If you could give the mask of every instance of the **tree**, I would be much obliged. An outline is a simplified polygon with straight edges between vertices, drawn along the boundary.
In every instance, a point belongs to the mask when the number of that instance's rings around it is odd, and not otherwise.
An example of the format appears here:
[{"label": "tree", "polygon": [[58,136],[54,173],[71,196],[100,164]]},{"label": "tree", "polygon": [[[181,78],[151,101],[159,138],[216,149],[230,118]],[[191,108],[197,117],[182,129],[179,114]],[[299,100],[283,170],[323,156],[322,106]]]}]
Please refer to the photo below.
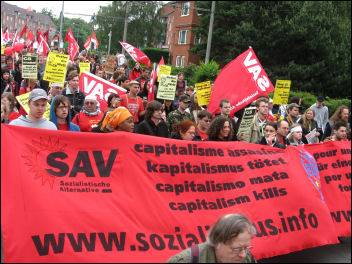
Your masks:
[{"label": "tree", "polygon": [[[155,47],[160,42],[163,31],[163,26],[160,19],[161,3],[160,1],[130,1],[128,25],[127,42],[136,47]],[[111,45],[111,53],[121,52],[122,47],[119,42],[123,40],[124,21],[126,9],[126,1],[114,1],[109,6],[101,7],[100,8],[96,16],[97,34],[98,39],[102,45],[104,47],[108,45],[109,39],[108,35],[110,30],[110,24],[112,32]]]},{"label": "tree", "polygon": [[[273,83],[278,79],[292,79],[292,89],[312,92],[318,95],[328,95],[332,97],[340,96],[344,97],[350,96],[351,80],[350,74],[351,68],[351,41],[351,20],[350,15],[351,3],[346,1],[285,1],[281,2],[261,1],[218,1],[216,6],[210,58],[218,62],[222,67],[252,46],[262,65]],[[205,58],[206,43],[210,16],[209,12],[205,12],[199,17],[200,26],[193,31],[197,34],[202,35],[203,42],[195,46],[191,51]],[[198,7],[210,9],[211,2],[196,1]]]}]

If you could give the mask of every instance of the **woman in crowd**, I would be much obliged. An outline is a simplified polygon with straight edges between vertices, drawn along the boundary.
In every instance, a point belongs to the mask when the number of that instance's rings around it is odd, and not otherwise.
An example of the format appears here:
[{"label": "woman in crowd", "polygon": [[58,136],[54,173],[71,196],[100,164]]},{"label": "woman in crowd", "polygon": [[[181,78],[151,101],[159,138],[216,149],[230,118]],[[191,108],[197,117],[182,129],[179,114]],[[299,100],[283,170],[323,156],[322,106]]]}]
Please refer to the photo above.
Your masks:
[{"label": "woman in crowd", "polygon": [[8,114],[8,110],[5,102],[1,101],[1,123],[3,124],[7,124],[9,123]]},{"label": "woman in crowd", "polygon": [[134,127],[133,117],[132,116],[128,109],[124,107],[119,107],[112,111],[106,111],[104,116],[100,123],[99,121],[98,126],[92,129],[92,132],[101,133],[107,133],[112,132],[123,131],[133,133]]},{"label": "woman in crowd", "polygon": [[10,75],[10,70],[6,68],[6,66],[1,68],[1,93],[6,92],[10,92],[15,93],[16,89],[16,84],[11,80]]},{"label": "woman in crowd", "polygon": [[[302,141],[307,144],[313,143],[317,143],[319,142],[319,138],[321,131],[318,127],[318,125],[317,121],[314,120],[315,116],[315,110],[312,108],[308,108],[299,120],[298,123],[301,125],[302,129],[302,135],[303,133]],[[305,136],[312,132],[314,129],[316,130],[315,135],[315,141],[313,142],[308,142],[308,140]]]},{"label": "woman in crowd", "polygon": [[350,128],[350,123],[348,122],[349,114],[349,108],[345,105],[341,105],[335,112],[331,117],[325,128],[323,140],[325,140],[325,138],[330,137],[334,135],[334,129],[335,123],[340,122],[340,121],[345,122],[347,127],[347,132]]},{"label": "woman in crowd", "polygon": [[108,98],[107,102],[108,106],[109,109],[106,111],[112,111],[118,107],[120,106],[120,102],[121,100],[118,94],[114,93],[111,93]]},{"label": "woman in crowd", "polygon": [[138,124],[136,131],[136,133],[147,135],[162,137],[168,138],[168,128],[165,122],[162,118],[162,105],[160,102],[156,101],[152,101],[147,104],[144,120],[142,122]]},{"label": "woman in crowd", "polygon": [[277,142],[276,143],[277,128],[278,128],[276,123],[274,122],[268,122],[265,126],[264,131],[264,135],[258,143],[262,145],[265,145],[283,149],[285,149],[285,147],[284,145]]},{"label": "woman in crowd", "polygon": [[289,136],[288,134],[288,139],[290,143],[291,147],[292,146],[304,145],[304,142],[302,140],[302,128],[300,124],[296,123],[291,128]]},{"label": "woman in crowd", "polygon": [[207,133],[208,135],[208,140],[211,141],[232,141],[234,132],[231,121],[226,117],[221,115],[214,118],[211,123]]},{"label": "woman in crowd", "polygon": [[169,113],[177,109],[176,105],[174,104],[172,100],[165,100],[164,103],[164,109],[166,114],[166,118],[169,114]]},{"label": "woman in crowd", "polygon": [[173,125],[174,132],[171,133],[171,138],[175,139],[188,140],[192,141],[194,139],[196,132],[196,127],[195,123],[189,120],[185,120]]},{"label": "woman in crowd", "polygon": [[190,107],[186,109],[186,111],[193,115],[194,119],[196,122],[197,125],[198,123],[198,119],[197,117],[199,112],[204,109],[200,106],[198,104],[197,94],[196,93],[192,93],[190,97],[191,102]]},{"label": "woman in crowd", "polygon": [[17,108],[16,107],[17,102],[15,96],[10,92],[4,92],[1,97],[1,101],[5,103],[8,110],[8,117],[9,121],[11,121],[20,117],[20,113],[19,113]]},{"label": "woman in crowd", "polygon": [[130,81],[132,81],[136,79],[140,76],[142,72],[140,66],[141,65],[137,62],[136,62],[134,67],[130,72],[129,78],[130,76]]}]

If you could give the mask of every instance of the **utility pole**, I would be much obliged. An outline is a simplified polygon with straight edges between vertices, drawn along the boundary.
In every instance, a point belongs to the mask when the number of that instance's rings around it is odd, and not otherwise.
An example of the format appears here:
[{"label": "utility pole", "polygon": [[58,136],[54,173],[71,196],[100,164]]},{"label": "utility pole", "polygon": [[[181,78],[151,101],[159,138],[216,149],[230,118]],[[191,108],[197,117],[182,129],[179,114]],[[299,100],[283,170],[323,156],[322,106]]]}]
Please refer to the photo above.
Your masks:
[{"label": "utility pole", "polygon": [[[63,43],[62,32],[63,21],[64,11],[64,1],[62,1],[62,9],[61,13],[60,26],[59,44],[59,48],[64,48],[63,47]],[[61,46],[62,44],[62,47]]]},{"label": "utility pole", "polygon": [[111,41],[112,31],[111,30],[112,24],[109,24],[110,28],[110,31],[108,35],[109,37],[109,42],[108,51],[108,55],[110,55],[110,51]]},{"label": "utility pole", "polygon": [[[123,41],[124,42],[126,42],[127,34],[128,21],[128,17],[129,9],[130,1],[126,1],[126,10],[125,15],[124,26]],[[125,55],[125,51],[123,47],[122,50],[122,54]]]},{"label": "utility pole", "polygon": [[211,13],[210,20],[208,36],[207,46],[206,53],[205,64],[209,63],[210,54],[211,46],[212,37],[213,29],[214,17],[215,9],[215,5],[216,1],[212,1]]}]

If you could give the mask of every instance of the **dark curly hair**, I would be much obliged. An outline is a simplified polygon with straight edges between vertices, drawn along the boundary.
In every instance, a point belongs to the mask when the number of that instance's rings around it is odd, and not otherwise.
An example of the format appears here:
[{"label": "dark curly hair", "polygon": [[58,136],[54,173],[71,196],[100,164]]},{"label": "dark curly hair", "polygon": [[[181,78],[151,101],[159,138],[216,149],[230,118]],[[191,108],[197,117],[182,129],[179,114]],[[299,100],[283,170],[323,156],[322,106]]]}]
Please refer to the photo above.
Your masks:
[{"label": "dark curly hair", "polygon": [[213,119],[207,132],[208,136],[210,141],[218,141],[221,129],[223,129],[225,122],[228,121],[229,123],[230,128],[230,132],[227,138],[223,139],[226,141],[231,141],[233,137],[234,133],[233,126],[232,128],[232,123],[230,119],[224,116],[220,115],[221,116],[218,116]]}]

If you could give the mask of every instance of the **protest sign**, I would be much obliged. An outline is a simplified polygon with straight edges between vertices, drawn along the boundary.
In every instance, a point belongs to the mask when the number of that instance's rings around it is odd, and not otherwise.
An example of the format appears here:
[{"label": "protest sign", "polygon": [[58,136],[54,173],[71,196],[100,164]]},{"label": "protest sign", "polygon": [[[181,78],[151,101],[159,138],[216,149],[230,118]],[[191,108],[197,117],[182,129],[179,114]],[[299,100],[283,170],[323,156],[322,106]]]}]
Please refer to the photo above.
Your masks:
[{"label": "protest sign", "polygon": [[177,76],[161,74],[161,76],[158,88],[157,97],[159,99],[170,100],[174,100],[177,83]]},{"label": "protest sign", "polygon": [[[285,150],[260,145],[241,142],[190,142],[123,132],[115,133],[74,133],[14,126],[2,124],[1,132],[2,157],[1,198],[1,216],[4,241],[4,254],[6,262],[95,262],[102,259],[106,262],[165,262],[169,257],[194,244],[204,242],[209,229],[220,216],[230,213],[244,213],[254,222],[257,232],[252,242],[254,248],[252,252],[256,259],[266,258],[304,249],[338,242],[334,224],[320,188],[320,179],[316,162],[310,154],[302,149],[290,146]],[[334,146],[339,151],[350,149],[350,143],[346,143]],[[345,173],[350,172],[350,167],[339,168]],[[351,229],[350,223],[343,222],[345,229]],[[344,192],[339,192],[340,197],[344,200]],[[335,172],[332,164],[329,172]],[[313,145],[311,152],[317,152]]]},{"label": "protest sign", "polygon": [[256,107],[250,107],[245,109],[243,114],[238,133],[239,134],[243,133],[244,135],[244,142],[248,142],[250,141],[250,137],[251,127],[253,123],[254,118],[256,111]]},{"label": "protest sign", "polygon": [[163,65],[159,65],[159,68],[158,77],[157,81],[160,82],[161,73],[162,74],[170,75],[171,73],[171,67],[169,66]]},{"label": "protest sign", "polygon": [[22,58],[22,78],[35,79],[39,78],[38,77],[38,57],[39,56],[30,54],[28,55],[23,55]]},{"label": "protest sign", "polygon": [[[29,109],[28,105],[29,97],[30,92],[17,96],[16,97],[16,98],[19,103],[23,108],[27,114],[29,113]],[[51,106],[47,101],[47,105],[46,110],[44,114],[44,118],[45,116],[49,121],[50,117],[50,108]]]},{"label": "protest sign", "polygon": [[274,95],[273,100],[273,104],[282,105],[286,105],[288,102],[289,95],[290,91],[291,81],[289,80],[277,80],[276,82]]},{"label": "protest sign", "polygon": [[90,63],[88,62],[80,62],[79,66],[80,68],[80,75],[81,75],[83,71],[90,72]]},{"label": "protest sign", "polygon": [[113,74],[114,73],[114,69],[115,65],[116,57],[115,55],[108,55],[106,61],[105,68],[105,72],[109,74]]},{"label": "protest sign", "polygon": [[151,67],[152,65],[151,61],[146,54],[145,54],[140,50],[133,46],[125,42],[120,42],[120,43],[122,46],[133,59],[134,61],[139,62],[146,65],[146,66]]},{"label": "protest sign", "polygon": [[107,101],[110,94],[113,93],[119,94],[120,97],[126,93],[126,89],[123,88],[112,83],[89,72],[84,71],[81,75],[79,82],[79,89],[86,95],[90,95],[95,96],[100,104],[100,108],[103,112],[108,109]]},{"label": "protest sign", "polygon": [[255,100],[259,97],[268,95],[270,92],[274,91],[274,87],[270,81],[254,52],[252,48],[250,48],[228,64],[221,70],[214,83],[208,109],[213,114],[220,111],[219,106],[220,99],[228,99],[231,104],[231,115],[241,109]]},{"label": "protest sign", "polygon": [[66,75],[66,70],[69,58],[69,55],[60,54],[51,52],[50,51],[47,61],[44,74],[44,80],[59,83],[64,84]]},{"label": "protest sign", "polygon": [[[316,144],[304,145],[304,149],[310,153],[313,156],[317,163],[317,168],[319,171],[322,194],[325,202],[329,208],[331,216],[337,231],[337,235],[342,237],[351,236],[351,142],[342,142],[330,141],[323,144]],[[314,168],[307,166],[306,170],[311,172]],[[320,185],[315,188],[320,188]]]},{"label": "protest sign", "polygon": [[198,105],[203,106],[207,106],[209,103],[210,98],[211,94],[211,83],[210,81],[206,81],[208,82],[196,83],[195,85],[198,101]]},{"label": "protest sign", "polygon": [[308,144],[318,143],[316,142],[316,138],[317,140],[316,135],[317,129],[316,128],[314,129],[309,133],[305,136],[308,142]]},{"label": "protest sign", "polygon": [[4,54],[5,46],[3,45],[1,45],[1,54]]}]

